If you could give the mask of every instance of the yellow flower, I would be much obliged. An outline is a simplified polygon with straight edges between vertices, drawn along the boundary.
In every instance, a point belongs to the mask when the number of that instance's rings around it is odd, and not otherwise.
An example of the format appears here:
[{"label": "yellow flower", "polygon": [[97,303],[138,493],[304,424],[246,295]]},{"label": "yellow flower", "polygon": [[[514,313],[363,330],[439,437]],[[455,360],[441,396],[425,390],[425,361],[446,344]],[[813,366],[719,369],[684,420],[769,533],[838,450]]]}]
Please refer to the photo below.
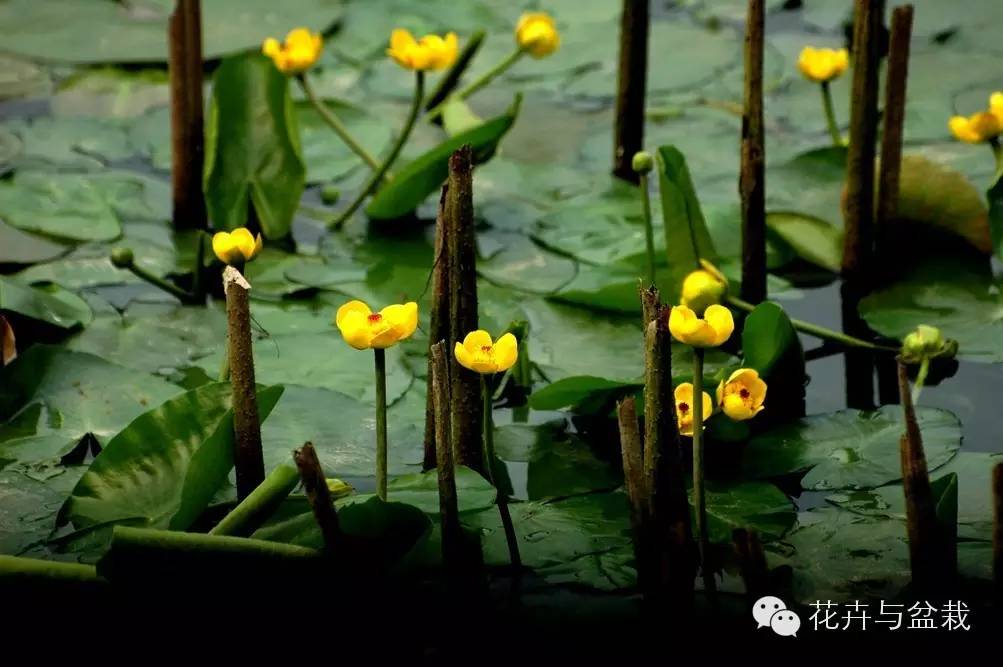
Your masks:
[{"label": "yellow flower", "polygon": [[212,247],[215,254],[221,261],[229,265],[235,265],[239,266],[254,259],[262,250],[263,244],[260,233],[255,238],[248,229],[242,227],[229,232],[222,231],[215,234],[212,239]]},{"label": "yellow flower", "polygon": [[518,354],[518,343],[514,335],[510,333],[506,333],[493,342],[489,333],[483,330],[477,330],[467,334],[462,343],[456,342],[454,349],[454,354],[456,359],[463,367],[481,374],[489,374],[506,371],[515,364]]},{"label": "yellow flower", "polygon": [[989,102],[989,108],[991,113],[996,116],[1002,127],[1003,125],[1003,91],[998,91],[991,94]]},{"label": "yellow flower", "polygon": [[444,37],[432,34],[424,36],[418,41],[407,29],[394,29],[391,35],[389,48],[386,53],[400,65],[405,68],[413,70],[439,70],[451,66],[456,60],[458,53],[458,39],[456,33],[450,32]]},{"label": "yellow flower", "polygon": [[727,291],[728,284],[726,279],[714,265],[701,258],[700,262],[703,268],[689,273],[683,281],[681,293],[681,304],[691,309],[698,315],[702,315],[707,308],[711,305],[720,303]]},{"label": "yellow flower", "polygon": [[416,329],[418,320],[417,303],[411,302],[387,306],[376,314],[364,303],[356,299],[341,306],[337,311],[335,321],[345,340],[351,346],[360,350],[372,348],[385,349],[412,335]]},{"label": "yellow flower", "polygon": [[540,58],[550,55],[560,47],[560,36],[552,17],[545,13],[529,12],[521,16],[516,27],[515,35],[518,46],[536,58]]},{"label": "yellow flower", "polygon": [[849,62],[847,49],[816,48],[808,46],[801,51],[798,62],[798,66],[803,75],[811,81],[822,83],[830,81],[838,77],[847,69]]},{"label": "yellow flower", "polygon": [[[976,113],[969,117],[957,116],[951,117],[948,125],[955,138],[966,143],[980,143],[998,136],[1003,130],[1003,118],[998,117],[995,112],[983,111]],[[999,108],[1002,116],[1003,108]]]},{"label": "yellow flower", "polygon": [[703,318],[699,318],[694,311],[685,305],[675,306],[671,309],[669,317],[669,328],[671,333],[678,341],[696,347],[716,347],[728,340],[734,329],[734,321],[730,310],[724,306],[715,304],[708,307],[705,312]]},{"label": "yellow flower", "polygon": [[317,33],[313,33],[306,28],[296,28],[289,32],[286,37],[284,43],[280,44],[275,38],[268,38],[263,42],[262,49],[263,54],[271,58],[278,69],[285,74],[298,74],[310,68],[318,59],[322,50],[323,42],[321,35]]},{"label": "yellow flower", "polygon": [[[682,383],[676,387],[674,394],[678,427],[680,435],[692,436],[694,431],[693,396],[693,385],[689,383]],[[702,423],[706,422],[713,410],[712,400],[708,393],[702,391]]]},{"label": "yellow flower", "polygon": [[716,392],[717,402],[721,407],[724,413],[733,420],[740,421],[751,419],[762,410],[767,390],[767,384],[760,377],[756,369],[742,368],[733,372],[727,380],[720,383]]}]

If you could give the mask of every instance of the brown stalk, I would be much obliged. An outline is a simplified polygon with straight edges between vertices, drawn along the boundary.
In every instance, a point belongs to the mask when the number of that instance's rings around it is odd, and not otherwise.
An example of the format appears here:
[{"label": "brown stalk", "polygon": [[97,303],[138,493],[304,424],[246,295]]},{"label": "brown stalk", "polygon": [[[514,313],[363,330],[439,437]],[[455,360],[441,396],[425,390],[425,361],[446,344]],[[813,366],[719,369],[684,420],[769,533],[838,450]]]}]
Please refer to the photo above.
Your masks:
[{"label": "brown stalk", "polygon": [[333,504],[327,482],[312,442],[307,442],[299,449],[294,451],[293,457],[298,469],[307,497],[315,518],[321,530],[325,546],[325,550],[329,553],[336,553],[344,540],[336,510]]},{"label": "brown stalk", "polygon": [[613,176],[634,183],[639,182],[639,177],[632,167],[633,155],[643,148],[645,102],[649,25],[649,0],[623,0],[621,19],[614,134]]},{"label": "brown stalk", "polygon": [[202,177],[204,158],[204,129],[201,10],[200,0],[179,0],[169,19],[168,28],[169,89],[171,114],[173,223],[176,229],[207,229],[207,218],[202,186]]},{"label": "brown stalk", "polygon": [[446,227],[444,211],[447,199],[448,184],[444,184],[441,192],[437,218],[432,273],[432,297],[429,334],[430,348],[427,369],[427,392],[423,466],[423,470],[430,470],[437,467],[436,435],[437,431],[432,371],[433,367],[431,348],[435,342],[450,340],[450,291],[449,256],[446,250]]},{"label": "brown stalk", "polygon": [[766,277],[765,147],[764,136],[763,90],[764,27],[764,0],[749,0],[745,39],[744,107],[742,119],[741,162],[739,189],[741,200],[742,234],[742,270],[741,299],[756,305],[766,299],[767,292]]}]

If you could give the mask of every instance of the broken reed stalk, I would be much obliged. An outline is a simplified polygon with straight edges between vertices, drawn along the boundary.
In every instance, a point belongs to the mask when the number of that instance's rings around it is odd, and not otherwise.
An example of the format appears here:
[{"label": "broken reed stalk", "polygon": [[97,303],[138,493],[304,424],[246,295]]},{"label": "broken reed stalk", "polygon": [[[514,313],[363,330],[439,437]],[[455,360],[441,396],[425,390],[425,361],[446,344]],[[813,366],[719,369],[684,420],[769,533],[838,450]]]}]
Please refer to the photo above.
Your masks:
[{"label": "broken reed stalk", "polygon": [[647,594],[659,602],[671,605],[670,612],[684,613],[692,607],[696,559],[683,469],[681,449],[673,397],[671,365],[671,337],[667,327],[667,309],[659,307],[645,331],[645,431],[643,451],[644,483],[647,499],[645,536],[653,536],[642,543],[651,560],[652,577]]},{"label": "broken reed stalk", "polygon": [[448,573],[457,573],[462,566],[463,556],[463,537],[459,517],[458,503],[451,438],[449,365],[445,339],[441,339],[430,347],[430,370],[432,386],[431,394],[435,416],[434,425],[435,430],[434,439],[439,496],[440,520],[443,562]]},{"label": "broken reed stalk", "polygon": [[649,0],[623,0],[620,30],[619,63],[618,69],[614,135],[613,176],[636,184],[639,178],[632,166],[632,158],[643,146],[645,102],[649,27]]},{"label": "broken reed stalk", "polygon": [[644,546],[644,532],[647,496],[644,484],[643,453],[636,409],[635,399],[631,395],[617,404],[617,413],[625,484],[630,508],[630,516],[633,538],[634,549],[640,587],[643,592],[649,577]]},{"label": "broken reed stalk", "polygon": [[742,234],[742,269],[741,298],[756,305],[766,299],[766,222],[765,199],[765,158],[763,96],[764,22],[764,0],[749,0],[745,39],[744,109],[742,118],[741,161],[739,188],[741,200]]},{"label": "broken reed stalk", "polygon": [[890,258],[894,249],[896,233],[894,229],[898,201],[907,87],[908,65],[912,29],[913,9],[911,4],[895,7],[892,13],[885,90],[882,133],[881,155],[879,167],[876,221],[875,255],[878,259],[877,266],[884,266],[883,258]]},{"label": "broken reed stalk", "polygon": [[905,431],[900,439],[900,456],[906,509],[910,559],[913,585],[924,591],[941,589],[954,576],[954,572],[944,571],[953,562],[949,550],[953,551],[955,547],[953,543],[948,544],[946,533],[939,526],[921,435],[913,403],[906,364],[899,360],[898,365],[899,390],[905,425]]},{"label": "broken reed stalk", "polygon": [[207,217],[202,185],[204,155],[202,41],[200,0],[179,0],[168,21],[169,81],[171,117],[173,222],[175,229],[207,229]]},{"label": "broken reed stalk", "polygon": [[249,291],[251,286],[236,268],[228,265],[223,273],[223,279],[228,327],[228,340],[227,355],[229,360],[234,430],[234,458],[238,498],[241,502],[265,479],[259,415],[257,402],[249,306]]},{"label": "broken reed stalk", "polygon": [[448,184],[444,184],[441,191],[435,230],[434,255],[431,279],[432,285],[429,337],[430,345],[427,367],[427,392],[423,466],[423,470],[431,470],[437,468],[437,419],[434,405],[435,395],[432,370],[434,364],[431,349],[437,341],[450,341],[450,290],[449,255],[447,251],[445,210],[448,188]]},{"label": "broken reed stalk", "polygon": [[[478,329],[478,312],[476,264],[476,240],[474,224],[472,181],[473,160],[471,146],[465,145],[450,156],[444,213],[450,297],[448,346],[450,350],[470,332]],[[461,366],[450,353],[451,403],[451,436],[456,462],[483,473],[485,469],[482,451],[482,406],[480,398],[480,380],[478,374]]]},{"label": "broken reed stalk", "polygon": [[847,163],[844,239],[842,270],[847,279],[865,285],[870,283],[872,269],[874,213],[874,170],[878,117],[878,93],[881,31],[883,18],[884,0],[855,0],[850,127]]},{"label": "broken reed stalk", "polygon": [[336,553],[343,540],[342,534],[336,510],[333,504],[327,482],[312,442],[307,442],[299,449],[294,451],[293,456],[310,505],[323,537],[326,552],[330,554]]},{"label": "broken reed stalk", "polygon": [[739,567],[740,576],[743,580],[748,597],[754,600],[768,593],[769,585],[768,577],[769,572],[764,551],[756,531],[740,528],[733,531],[733,543]]},{"label": "broken reed stalk", "polygon": [[993,505],[993,530],[992,534],[993,556],[993,570],[996,592],[997,605],[1003,605],[1003,463],[998,463],[993,467],[992,476],[992,486],[991,493]]}]

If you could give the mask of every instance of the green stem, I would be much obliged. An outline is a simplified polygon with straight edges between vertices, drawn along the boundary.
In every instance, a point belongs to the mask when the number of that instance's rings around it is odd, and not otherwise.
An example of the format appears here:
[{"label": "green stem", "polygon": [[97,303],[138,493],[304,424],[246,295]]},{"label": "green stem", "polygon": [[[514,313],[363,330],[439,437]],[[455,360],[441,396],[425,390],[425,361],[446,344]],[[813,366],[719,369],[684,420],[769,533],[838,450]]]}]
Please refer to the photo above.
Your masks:
[{"label": "green stem", "polygon": [[648,283],[652,286],[656,285],[655,251],[654,244],[654,236],[648,182],[648,178],[646,173],[639,173],[639,184],[642,202],[643,219],[645,228],[645,235],[647,259]]},{"label": "green stem", "polygon": [[[792,326],[798,331],[821,339],[838,343],[850,347],[893,353],[897,354],[901,350],[888,346],[880,345],[810,323],[801,320],[791,319]],[[747,312],[752,312],[756,306],[729,294],[727,298],[729,304]]]},{"label": "green stem", "polygon": [[827,125],[834,146],[839,147],[843,146],[843,139],[836,120],[830,86],[828,80],[820,84],[822,93],[824,113],[826,117]]},{"label": "green stem", "polygon": [[993,152],[996,165],[996,169],[994,181],[1003,177],[1003,145],[1001,145],[998,135],[989,139],[988,142]]},{"label": "green stem", "polygon": [[485,87],[516,63],[526,53],[521,47],[516,50],[482,75],[468,86],[450,96],[428,111],[428,118],[434,118],[438,116],[449,101],[454,99],[463,100]]},{"label": "green stem", "polygon": [[516,570],[520,570],[522,566],[517,537],[505,494],[499,489],[494,477],[494,469],[495,455],[493,433],[494,429],[492,396],[486,375],[481,375],[481,390],[483,402],[483,431],[485,470],[489,480],[496,489],[496,500],[507,544],[512,567]]},{"label": "green stem", "polygon": [[312,105],[323,120],[355,154],[359,156],[372,170],[376,171],[380,169],[380,163],[353,138],[346,127],[333,111],[329,109],[317,95],[315,90],[309,82],[305,74],[301,74],[296,77]]},{"label": "green stem", "polygon": [[249,536],[263,523],[291,492],[299,482],[299,475],[296,469],[288,465],[279,465],[246,498],[235,507],[214,527],[209,531],[209,535]]},{"label": "green stem", "polygon": [[709,539],[706,506],[706,495],[704,486],[703,397],[703,372],[704,352],[703,348],[694,347],[693,394],[693,434],[692,438],[693,466],[693,501],[696,512],[696,520],[701,571],[705,590],[710,596],[716,592],[716,582],[708,564]]},{"label": "green stem", "polygon": [[377,494],[381,500],[387,501],[387,471],[388,451],[387,428],[386,368],[385,349],[374,348],[376,392],[376,410],[377,468],[376,472],[377,484]]},{"label": "green stem", "polygon": [[923,357],[920,364],[914,384],[912,394],[912,400],[913,404],[917,404],[928,374],[930,363],[930,359],[927,357]]},{"label": "green stem", "polygon": [[381,181],[399,155],[412,131],[420,111],[424,93],[424,72],[419,69],[416,73],[416,82],[413,100],[408,117],[395,145],[386,159],[372,175],[357,197],[349,206],[331,225],[334,229],[342,226],[351,216]]},{"label": "green stem", "polygon": [[36,586],[46,581],[65,585],[70,583],[95,584],[108,583],[96,573],[96,569],[93,565],[27,558],[18,556],[0,555],[0,589],[10,584],[20,583]]},{"label": "green stem", "polygon": [[142,268],[134,263],[127,267],[133,274],[145,281],[174,296],[184,303],[189,304],[195,303],[195,299],[194,295],[159,277]]}]

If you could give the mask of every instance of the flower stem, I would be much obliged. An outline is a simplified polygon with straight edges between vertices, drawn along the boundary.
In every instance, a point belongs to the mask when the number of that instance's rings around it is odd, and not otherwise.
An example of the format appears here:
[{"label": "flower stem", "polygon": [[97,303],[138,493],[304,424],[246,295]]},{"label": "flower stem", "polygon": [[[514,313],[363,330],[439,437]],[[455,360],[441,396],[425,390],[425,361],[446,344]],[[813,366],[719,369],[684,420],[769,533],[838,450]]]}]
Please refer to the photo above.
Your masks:
[{"label": "flower stem", "polygon": [[648,280],[649,285],[656,285],[655,251],[654,244],[654,236],[647,174],[639,173],[639,184],[642,203],[643,219],[645,228]]},{"label": "flower stem", "polygon": [[418,70],[416,74],[414,95],[408,117],[395,145],[385,160],[371,176],[357,197],[341,215],[330,224],[334,228],[340,228],[361,205],[365,199],[379,184],[399,155],[411,134],[420,111],[424,93],[424,71]]},{"label": "flower stem", "polygon": [[376,415],[376,467],[377,495],[382,500],[387,501],[387,471],[388,449],[387,426],[386,370],[385,349],[374,348],[375,371]]},{"label": "flower stem", "polygon": [[196,241],[195,263],[193,276],[192,287],[193,296],[196,301],[203,304],[205,300],[205,291],[203,281],[205,246],[205,240],[208,235],[203,230],[198,230],[195,235]]},{"label": "flower stem", "polygon": [[380,168],[380,163],[353,138],[346,127],[333,111],[329,109],[317,95],[315,90],[308,80],[305,74],[298,74],[296,78],[313,106],[322,119],[339,137],[348,147],[375,171]]},{"label": "flower stem", "polygon": [[[880,345],[817,325],[800,320],[790,319],[792,326],[798,331],[824,340],[838,343],[850,347],[893,353],[897,353],[901,350],[888,346]],[[731,295],[727,296],[728,304],[747,312],[752,312],[756,306]]]},{"label": "flower stem", "polygon": [[429,118],[434,118],[441,114],[444,107],[451,100],[464,100],[486,86],[516,63],[526,53],[521,47],[517,49],[465,88],[450,96],[428,111]]},{"label": "flower stem", "polygon": [[183,303],[188,304],[194,303],[195,299],[192,294],[161,278],[132,262],[128,267],[132,273],[143,280],[176,297]]},{"label": "flower stem", "polygon": [[494,429],[493,420],[493,413],[492,394],[485,375],[481,375],[481,390],[483,401],[483,418],[484,468],[488,479],[496,489],[496,500],[508,548],[511,566],[516,570],[520,570],[522,566],[517,537],[505,494],[499,489],[494,477],[494,466],[495,456],[493,434]]},{"label": "flower stem", "polygon": [[703,372],[704,348],[694,347],[693,394],[693,434],[692,438],[693,464],[693,501],[695,508],[701,572],[705,590],[710,596],[716,592],[716,581],[709,567],[708,558],[709,542],[706,507],[706,495],[704,485],[703,400]]},{"label": "flower stem", "polygon": [[824,81],[820,83],[822,95],[824,112],[826,117],[827,125],[834,146],[839,147],[843,146],[843,139],[836,120],[830,86],[828,81]]},{"label": "flower stem", "polygon": [[930,361],[929,357],[924,356],[921,361],[914,384],[912,392],[912,401],[914,404],[918,403],[919,398],[925,383],[929,371]]},{"label": "flower stem", "polygon": [[1000,178],[1003,178],[1003,145],[1001,145],[999,137],[996,136],[989,139],[988,142],[993,152],[996,165],[996,169],[994,181]]}]

